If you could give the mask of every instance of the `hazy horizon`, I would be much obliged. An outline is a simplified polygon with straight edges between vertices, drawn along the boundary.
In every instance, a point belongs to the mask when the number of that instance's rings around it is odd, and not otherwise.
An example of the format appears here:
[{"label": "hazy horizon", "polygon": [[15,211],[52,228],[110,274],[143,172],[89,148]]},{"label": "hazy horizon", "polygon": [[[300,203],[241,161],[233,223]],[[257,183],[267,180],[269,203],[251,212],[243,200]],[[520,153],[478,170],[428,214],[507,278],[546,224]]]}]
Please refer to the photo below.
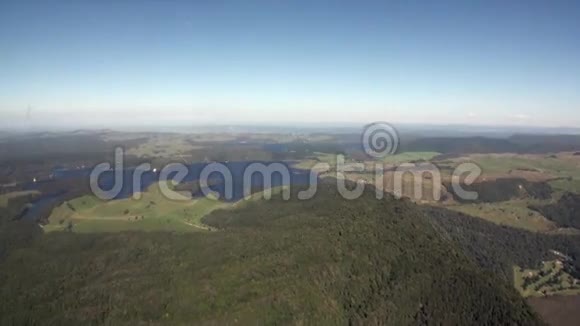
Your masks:
[{"label": "hazy horizon", "polygon": [[[110,131],[115,132],[139,132],[199,133],[278,133],[282,134],[299,133],[347,133],[358,134],[367,125],[378,121],[368,121],[363,123],[355,122],[348,123],[342,122],[309,122],[293,123],[275,122],[253,123],[193,123],[186,121],[179,123],[164,123],[160,122],[124,124],[63,124],[31,124],[29,120],[27,123],[8,125],[0,123],[0,132],[17,133],[35,133],[52,132],[57,133]],[[486,125],[460,124],[398,123],[386,122],[393,126],[400,132],[414,134],[423,134],[427,136],[449,136],[454,137],[471,136],[498,137],[502,138],[517,134],[552,135],[580,135],[580,127],[553,127],[510,125]]]}]

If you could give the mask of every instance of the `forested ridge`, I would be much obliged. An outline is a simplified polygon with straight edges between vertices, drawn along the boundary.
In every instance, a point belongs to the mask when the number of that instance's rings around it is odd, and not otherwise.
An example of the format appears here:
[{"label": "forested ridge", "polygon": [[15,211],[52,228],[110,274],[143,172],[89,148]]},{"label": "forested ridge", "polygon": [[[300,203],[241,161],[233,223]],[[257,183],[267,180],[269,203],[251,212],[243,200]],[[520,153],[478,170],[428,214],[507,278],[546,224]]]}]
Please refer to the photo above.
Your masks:
[{"label": "forested ridge", "polygon": [[0,324],[39,324],[52,325],[75,324],[166,324],[283,323],[419,325],[445,324],[456,325],[540,325],[536,316],[507,281],[478,266],[454,240],[443,232],[443,227],[414,203],[389,197],[381,201],[376,200],[372,190],[356,201],[343,200],[332,187],[324,186],[314,199],[306,201],[284,201],[280,199],[241,203],[237,208],[214,212],[204,220],[219,231],[182,234],[155,232],[129,232],[105,234],[80,234],[60,232],[35,236],[31,241],[12,247],[0,264]]}]

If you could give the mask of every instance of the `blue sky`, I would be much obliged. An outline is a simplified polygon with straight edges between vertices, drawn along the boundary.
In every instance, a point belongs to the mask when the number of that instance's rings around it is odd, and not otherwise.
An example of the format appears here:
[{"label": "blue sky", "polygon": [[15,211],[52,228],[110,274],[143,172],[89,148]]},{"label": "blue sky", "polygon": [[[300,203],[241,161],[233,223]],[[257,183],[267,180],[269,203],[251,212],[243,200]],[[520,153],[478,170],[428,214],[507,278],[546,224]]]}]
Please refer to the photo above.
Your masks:
[{"label": "blue sky", "polygon": [[0,0],[0,110],[3,124],[58,124],[195,123],[367,122],[371,121],[556,126],[580,126],[580,3],[576,1],[287,1],[216,1],[12,1]]}]

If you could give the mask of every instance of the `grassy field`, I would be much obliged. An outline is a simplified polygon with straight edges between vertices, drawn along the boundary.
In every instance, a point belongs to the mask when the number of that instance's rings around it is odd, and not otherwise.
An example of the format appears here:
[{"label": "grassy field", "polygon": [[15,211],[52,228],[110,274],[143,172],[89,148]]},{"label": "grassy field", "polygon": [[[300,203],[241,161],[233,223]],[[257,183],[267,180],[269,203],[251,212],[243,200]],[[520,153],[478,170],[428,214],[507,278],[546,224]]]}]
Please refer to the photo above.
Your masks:
[{"label": "grassy field", "polygon": [[573,192],[574,193],[580,194],[580,179],[561,179],[559,180],[555,180],[548,183],[555,189],[555,190]]},{"label": "grassy field", "polygon": [[26,196],[32,196],[37,195],[40,193],[38,191],[32,190],[30,191],[24,191],[12,192],[0,195],[0,207],[7,207],[8,201],[11,199]]},{"label": "grassy field", "polygon": [[554,177],[569,177],[580,178],[580,161],[571,160],[564,156],[553,155],[549,156],[543,155],[527,155],[505,154],[497,154],[481,155],[469,155],[469,159],[480,166],[485,174],[506,174],[515,169],[535,171],[548,174]]},{"label": "grassy field", "polygon": [[518,228],[536,232],[548,232],[557,229],[556,225],[537,212],[528,208],[531,200],[513,200],[511,201],[496,203],[480,203],[456,205],[446,206],[448,209],[484,219],[500,225],[504,225]]},{"label": "grassy field", "polygon": [[208,230],[209,228],[201,223],[201,218],[212,211],[230,205],[225,203],[208,198],[202,198],[185,201],[176,201],[165,198],[161,193],[158,186],[152,186],[142,194],[142,198],[138,200],[130,198],[111,201],[103,201],[93,196],[83,196],[67,202],[54,209],[49,219],[49,224],[45,226],[45,232],[58,231],[70,229],[75,232],[108,232],[132,230],[149,231],[191,231]]},{"label": "grassy field", "polygon": [[[202,218],[217,209],[236,209],[242,207],[249,202],[261,200],[264,192],[255,193],[243,200],[233,203],[228,203],[205,197],[195,198],[185,201],[168,200],[160,191],[158,185],[152,185],[146,192],[142,193],[142,199],[136,200],[131,198],[109,201],[103,201],[92,195],[83,196],[66,202],[54,209],[49,218],[49,224],[44,225],[44,230],[48,232],[68,230],[79,233],[90,233],[128,231],[174,231],[179,232],[202,231],[211,231],[210,227],[202,223]],[[273,195],[280,194],[284,187],[276,187],[271,190]]]},{"label": "grassy field", "polygon": [[[440,154],[435,152],[408,152],[390,156],[386,156],[382,162],[368,161],[364,162],[364,172],[346,172],[345,175],[348,180],[355,181],[363,181],[368,184],[375,185],[377,176],[374,171],[377,164],[383,164],[387,169],[389,165],[399,165],[419,161],[427,161]],[[431,175],[427,173],[416,178],[414,174],[410,173],[403,173],[402,196],[414,199],[418,202],[433,202],[433,181],[429,178]],[[296,168],[311,169],[318,163],[327,163],[330,167],[330,172],[320,176],[324,176],[337,177],[333,171],[336,167],[336,154],[316,153],[316,158],[304,160],[295,165]],[[383,178],[383,189],[388,192],[394,193],[394,180],[399,177],[392,172],[385,172]],[[422,197],[415,193],[415,182],[422,184]],[[345,164],[348,171],[349,165],[355,164],[359,165],[359,162],[354,162],[347,159]],[[445,178],[446,172],[442,170],[442,177]]]},{"label": "grassy field", "polygon": [[134,155],[138,157],[157,157],[170,158],[181,157],[191,150],[204,148],[199,146],[195,146],[190,143],[188,135],[174,134],[159,134],[148,138],[148,141],[134,148],[129,149],[127,152],[128,155]]},{"label": "grassy field", "polygon": [[331,169],[335,169],[337,165],[337,156],[338,155],[334,154],[315,152],[313,156],[307,159],[299,161],[292,166],[299,169],[312,169],[316,164],[321,163],[327,163]]},{"label": "grassy field", "polygon": [[[524,155],[508,154],[476,154],[452,160],[455,164],[465,161],[475,162],[483,169],[483,180],[491,180],[495,178],[523,178],[531,182],[547,182],[554,190],[553,198],[555,199],[565,191],[580,193],[580,159],[576,156],[571,156],[568,152],[549,155],[534,155],[528,154]],[[522,199],[496,203],[484,203],[457,205],[446,207],[452,210],[479,217],[497,224],[515,227],[537,232],[562,232],[557,226],[539,213],[528,208],[530,204],[540,205],[549,203],[530,199]],[[575,229],[570,231],[575,233]]]},{"label": "grassy field", "polygon": [[576,295],[580,294],[580,283],[565,271],[563,262],[557,261],[547,261],[542,264],[541,268],[536,270],[532,269],[523,269],[519,267],[514,267],[514,284],[522,296],[527,297],[553,295]]},{"label": "grassy field", "polygon": [[384,163],[397,165],[398,164],[407,163],[417,161],[428,161],[441,154],[440,153],[434,152],[405,152],[399,154],[393,155],[389,155],[383,158]]},{"label": "grassy field", "polygon": [[[440,154],[435,152],[406,152],[401,154],[391,155],[387,156],[383,158],[382,163],[391,164],[395,165],[417,161],[429,161],[434,157]],[[336,157],[338,156],[335,154],[323,153],[316,152],[318,153],[314,153],[313,157],[308,159],[303,160],[297,163],[294,167],[300,168],[309,169],[313,167],[316,163],[327,163],[332,167],[330,168],[335,168],[337,164]],[[347,164],[352,161],[349,161],[347,157],[345,160]],[[369,163],[369,167],[373,165]]]}]

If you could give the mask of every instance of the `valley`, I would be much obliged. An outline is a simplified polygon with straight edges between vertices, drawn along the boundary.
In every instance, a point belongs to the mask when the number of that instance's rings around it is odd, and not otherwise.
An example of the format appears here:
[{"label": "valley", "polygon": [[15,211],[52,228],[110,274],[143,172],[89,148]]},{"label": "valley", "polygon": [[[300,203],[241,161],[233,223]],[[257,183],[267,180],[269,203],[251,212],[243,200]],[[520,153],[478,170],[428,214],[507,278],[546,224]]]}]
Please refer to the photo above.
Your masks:
[{"label": "valley", "polygon": [[[530,299],[537,312],[544,312],[541,299],[566,296],[572,298],[579,295],[580,233],[575,219],[578,196],[573,187],[579,170],[580,158],[569,152],[537,154],[476,153],[404,152],[378,160],[364,158],[352,134],[230,135],[214,138],[200,134],[158,134],[143,142],[144,135],[103,132],[82,140],[102,144],[104,160],[113,158],[107,152],[119,144],[135,143],[125,148],[126,182],[133,181],[134,167],[146,161],[157,170],[143,173],[140,187],[124,186],[114,200],[101,200],[88,188],[89,167],[101,163],[80,150],[67,154],[72,157],[52,159],[39,150],[34,158],[14,152],[2,162],[4,184],[0,198],[2,218],[2,278],[7,281],[1,291],[12,299],[2,304],[3,322],[22,322],[21,316],[11,311],[25,301],[33,303],[34,317],[39,320],[118,323],[135,320],[178,323],[187,320],[222,322],[260,320],[273,323],[312,320],[326,322],[387,320],[391,324],[406,324],[426,319],[460,324],[489,309],[497,313],[479,318],[495,322],[510,320],[528,326],[537,318],[524,301]],[[241,184],[245,170],[253,161],[262,164],[282,163],[289,168],[289,184],[278,174],[272,174],[272,199],[264,201],[264,191],[269,190],[263,178],[253,179],[252,196],[244,196]],[[462,200],[451,185],[453,170],[465,162],[477,164],[483,173],[465,188],[479,194],[477,200]],[[223,200],[227,187],[224,178],[213,176],[205,187],[199,181],[201,170],[216,162],[233,172],[233,199]],[[165,162],[182,161],[190,172],[184,180],[160,188],[160,174]],[[64,286],[73,292],[53,303],[66,307],[64,314],[53,315],[44,307],[51,294]],[[341,179],[349,190],[362,182],[365,189],[359,199],[345,200],[336,185]],[[311,172],[317,172],[318,189],[311,199],[299,201],[299,193],[308,189]],[[99,179],[107,188],[114,186],[113,174],[107,172]],[[459,284],[453,292],[436,287],[452,279]],[[129,311],[121,311],[109,304],[118,299],[128,303]],[[15,295],[16,288],[25,286],[37,294]],[[169,199],[162,188],[177,192],[183,200]],[[443,313],[442,304],[456,306],[456,314]],[[43,142],[60,142],[66,135],[53,135]],[[202,195],[204,187],[222,198]],[[441,197],[431,196],[435,187],[441,188]],[[165,147],[169,143],[179,144],[178,151]],[[375,173],[377,165],[385,169],[383,175]],[[393,298],[406,304],[391,306]],[[81,309],[91,309],[94,313],[80,313]],[[285,200],[285,188],[292,194]],[[36,266],[29,270],[22,262]],[[384,198],[373,199],[380,191]],[[73,295],[82,299],[73,304]],[[327,168],[316,171],[323,162]],[[402,189],[396,189],[398,176]],[[264,297],[272,303],[263,306]],[[418,188],[424,195],[415,197]]]}]

